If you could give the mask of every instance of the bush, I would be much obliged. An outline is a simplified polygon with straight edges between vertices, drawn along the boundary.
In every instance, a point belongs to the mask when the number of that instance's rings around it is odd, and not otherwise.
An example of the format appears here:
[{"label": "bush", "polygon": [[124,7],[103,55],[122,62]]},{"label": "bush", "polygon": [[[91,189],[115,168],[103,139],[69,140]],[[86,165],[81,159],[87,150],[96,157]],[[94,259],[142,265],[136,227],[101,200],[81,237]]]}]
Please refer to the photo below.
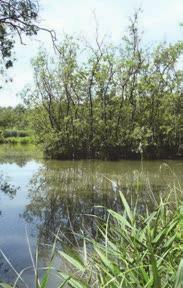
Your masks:
[{"label": "bush", "polygon": [[3,132],[4,131],[0,130],[0,144],[1,144],[5,143],[4,134],[3,136]]},{"label": "bush", "polygon": [[6,138],[6,143],[9,144],[30,144],[34,142],[32,137],[25,137],[21,138],[17,137],[8,137],[10,138]]},{"label": "bush", "polygon": [[17,131],[15,130],[5,130],[3,133],[5,138],[13,137],[17,137]]},{"label": "bush", "polygon": [[19,137],[21,138],[30,136],[30,132],[29,131],[17,130],[5,130],[3,133],[5,138],[14,137]]}]

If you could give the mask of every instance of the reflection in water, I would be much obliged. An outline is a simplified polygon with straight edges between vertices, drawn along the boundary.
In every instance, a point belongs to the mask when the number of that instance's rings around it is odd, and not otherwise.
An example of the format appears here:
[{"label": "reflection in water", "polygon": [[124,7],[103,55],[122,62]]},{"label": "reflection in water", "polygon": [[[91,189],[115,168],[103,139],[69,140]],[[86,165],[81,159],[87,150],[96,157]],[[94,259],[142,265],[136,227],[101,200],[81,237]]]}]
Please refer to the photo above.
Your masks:
[{"label": "reflection in water", "polygon": [[[8,184],[8,179],[6,179],[2,176],[4,175],[0,175],[0,193],[3,193],[7,195],[7,197],[8,195],[10,199],[13,199],[15,197],[16,193],[19,188],[20,187],[15,187],[15,186],[9,183]],[[0,211],[0,216],[2,213],[2,211]]]},{"label": "reflection in water", "polygon": [[[16,195],[17,191],[18,191],[19,187],[16,188],[16,187],[8,182],[8,179],[2,175],[0,175],[0,195],[2,195],[2,194],[6,196],[11,200],[13,200]],[[0,274],[4,274],[3,275],[11,273],[11,270],[9,266],[2,255],[0,255],[0,269],[1,273]],[[2,210],[3,208],[1,204],[0,207],[0,215],[3,216],[3,212]],[[3,236],[3,231],[1,231],[2,233]],[[3,248],[1,247],[0,247],[1,249]],[[1,198],[0,200],[1,202]]]},{"label": "reflection in water", "polygon": [[29,161],[36,159],[40,159],[42,158],[42,154],[37,147],[36,149],[35,146],[30,144],[24,145],[18,144],[14,145],[16,144],[7,145],[7,144],[2,145],[1,143],[0,148],[0,163],[3,164],[16,164],[20,167],[24,167]]},{"label": "reflection in water", "polygon": [[[72,232],[79,233],[84,230],[91,234],[92,237],[95,237],[96,231],[96,217],[91,217],[88,215],[95,215],[100,218],[105,219],[107,215],[105,207],[120,211],[121,207],[118,193],[120,189],[124,193],[131,205],[135,205],[138,199],[138,208],[140,213],[146,210],[147,205],[150,208],[158,202],[159,197],[163,195],[166,186],[163,182],[163,175],[158,170],[158,173],[151,175],[151,184],[149,179],[150,175],[140,170],[136,170],[121,174],[116,171],[106,170],[105,163],[94,161],[63,162],[60,169],[60,162],[56,161],[49,161],[44,163],[33,176],[28,187],[28,193],[29,203],[26,207],[23,216],[27,222],[36,224],[40,243],[48,243],[52,242],[59,228],[61,232],[60,236],[62,243],[74,242],[75,238]],[[160,181],[156,182],[158,178],[158,176]]]},{"label": "reflection in water", "polygon": [[4,179],[3,175],[0,175],[0,192],[2,192],[9,196],[12,200],[16,194],[17,190],[19,189],[19,187],[15,188],[15,186],[10,184],[7,179]]},{"label": "reflection in water", "polygon": [[[95,217],[87,216],[93,213],[103,219],[107,217],[106,210],[99,205],[117,210],[121,209],[118,190],[121,190],[126,196],[129,202],[133,205],[139,200],[138,212],[142,214],[146,207],[151,208],[166,191],[167,186],[171,185],[175,182],[182,185],[183,181],[182,176],[183,166],[183,162],[179,161],[167,161],[168,165],[164,164],[160,161],[145,161],[143,164],[143,170],[140,162],[136,161],[123,161],[113,162],[91,161],[46,161],[40,158],[38,152],[27,146],[12,148],[6,147],[0,148],[0,169],[8,183],[4,183],[0,188],[1,193],[0,198],[1,207],[3,208],[3,214],[0,218],[0,247],[19,272],[24,268],[31,265],[31,261],[27,245],[25,233],[25,227],[27,228],[32,251],[34,255],[37,242],[39,243],[40,265],[46,265],[49,258],[50,247],[46,245],[52,243],[56,233],[60,230],[61,245],[76,244],[76,240],[79,241],[79,237],[74,236],[72,232],[80,233],[84,231],[95,237],[97,221]],[[0,278],[11,281],[16,278],[14,274],[4,259],[0,256]],[[33,287],[33,271],[29,270],[23,275],[30,287]],[[20,190],[13,189],[20,186]]]},{"label": "reflection in water", "polygon": [[117,202],[117,198],[111,190],[111,184],[106,181],[103,176],[94,171],[83,169],[80,166],[74,165],[74,167],[67,167],[61,170],[56,168],[50,167],[48,163],[40,168],[38,172],[35,174],[30,182],[28,195],[30,200],[23,215],[27,222],[36,222],[38,226],[39,236],[39,242],[43,243],[52,242],[59,228],[63,237],[60,236],[64,242],[66,238],[70,241],[74,240],[71,231],[81,232],[84,228],[91,232],[93,237],[95,236],[95,218],[91,217],[87,217],[84,215],[95,214],[102,218],[106,216],[106,210],[103,208],[97,208],[94,206],[99,205],[116,208]]}]

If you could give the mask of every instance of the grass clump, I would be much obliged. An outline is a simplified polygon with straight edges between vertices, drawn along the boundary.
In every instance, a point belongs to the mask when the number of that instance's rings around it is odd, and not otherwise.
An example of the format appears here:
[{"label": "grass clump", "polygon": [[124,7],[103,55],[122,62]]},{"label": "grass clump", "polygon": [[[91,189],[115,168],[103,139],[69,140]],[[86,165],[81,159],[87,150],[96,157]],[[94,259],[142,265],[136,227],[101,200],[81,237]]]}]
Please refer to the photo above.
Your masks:
[{"label": "grass clump", "polygon": [[62,252],[59,253],[65,259],[75,268],[75,275],[59,273],[67,282],[70,287],[91,287],[134,288],[140,287],[153,288],[164,288],[171,287],[179,288],[183,287],[183,261],[181,261],[183,254],[183,243],[182,239],[183,233],[183,216],[182,205],[172,208],[174,202],[165,202],[161,201],[158,207],[151,213],[147,210],[143,215],[139,215],[137,207],[131,209],[123,194],[120,192],[123,209],[121,213],[112,210],[108,210],[108,219],[105,224],[98,228],[99,234],[99,240],[85,239],[90,244],[90,252],[84,249],[83,253],[83,257],[77,258],[75,256],[66,254]]}]

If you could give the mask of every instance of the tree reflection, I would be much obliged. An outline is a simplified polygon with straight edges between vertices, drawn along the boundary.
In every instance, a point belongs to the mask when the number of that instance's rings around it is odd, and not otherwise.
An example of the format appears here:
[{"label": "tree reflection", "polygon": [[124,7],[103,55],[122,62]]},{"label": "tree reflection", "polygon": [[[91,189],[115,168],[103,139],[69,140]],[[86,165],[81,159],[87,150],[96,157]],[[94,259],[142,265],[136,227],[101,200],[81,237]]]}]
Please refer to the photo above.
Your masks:
[{"label": "tree reflection", "polygon": [[[106,209],[98,206],[102,206],[117,210],[121,209],[118,192],[118,188],[125,193],[131,203],[136,203],[137,197],[142,198],[138,207],[141,211],[145,210],[146,205],[152,201],[151,197],[147,193],[145,185],[138,186],[138,195],[133,192],[137,189],[131,184],[124,183],[124,179],[117,178],[112,183],[106,179],[102,173],[97,172],[98,170],[92,165],[87,167],[83,166],[81,162],[72,163],[71,165],[66,165],[60,169],[57,165],[57,162],[46,162],[33,177],[29,185],[29,196],[30,202],[26,207],[23,217],[30,223],[37,223],[39,243],[45,243],[52,242],[59,228],[61,232],[61,238],[63,243],[68,240],[73,243],[75,239],[72,232],[80,234],[83,229],[95,237],[96,229],[96,217],[90,217],[86,215],[95,215],[103,219],[107,217]],[[161,191],[160,186],[154,186],[153,192],[155,192],[154,197]]]},{"label": "tree reflection", "polygon": [[[8,195],[10,199],[13,199],[15,196],[19,187],[16,187],[10,184],[7,179],[2,176],[4,175],[0,175],[0,193],[3,193],[7,195],[7,197]],[[0,215],[2,215],[2,210],[0,210]]]},{"label": "tree reflection", "polygon": [[106,217],[106,210],[102,208],[95,208],[96,205],[103,205],[107,207],[115,207],[117,203],[117,200],[111,192],[111,184],[106,181],[103,176],[99,175],[97,172],[90,169],[82,169],[80,166],[68,167],[64,169],[57,169],[49,166],[49,162],[47,165],[43,167],[35,174],[30,183],[29,192],[30,204],[27,205],[23,217],[29,222],[39,222],[37,223],[39,230],[39,241],[44,242],[52,241],[59,228],[64,238],[63,239],[67,237],[70,241],[74,240],[71,231],[80,232],[84,227],[95,236],[95,228],[96,222],[95,218],[84,216],[87,214],[94,214],[102,218]]},{"label": "tree reflection", "polygon": [[2,160],[1,158],[1,164],[16,164],[18,166],[22,168],[23,167],[27,164],[30,160],[25,157],[19,157],[21,158],[16,158],[15,160],[15,157],[12,161],[12,159],[8,159],[8,158]]},{"label": "tree reflection", "polygon": [[5,144],[0,146],[0,163],[3,164],[15,164],[19,166],[20,167],[24,167],[29,161],[42,158],[42,153],[34,146],[29,144],[25,145],[13,144]]},{"label": "tree reflection", "polygon": [[19,188],[18,186],[17,188],[9,183],[8,182],[6,179],[4,179],[3,175],[0,175],[0,192],[2,192],[9,196],[12,200],[16,194],[16,193]]}]

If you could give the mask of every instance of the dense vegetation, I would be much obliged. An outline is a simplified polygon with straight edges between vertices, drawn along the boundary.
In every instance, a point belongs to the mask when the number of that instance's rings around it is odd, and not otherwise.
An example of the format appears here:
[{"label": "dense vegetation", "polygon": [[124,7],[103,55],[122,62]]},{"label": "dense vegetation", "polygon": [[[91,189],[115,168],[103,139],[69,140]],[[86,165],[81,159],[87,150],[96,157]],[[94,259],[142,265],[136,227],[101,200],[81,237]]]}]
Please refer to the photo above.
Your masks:
[{"label": "dense vegetation", "polygon": [[12,66],[15,60],[14,56],[14,47],[17,40],[16,35],[19,39],[22,45],[24,43],[24,37],[29,36],[37,35],[39,30],[43,30],[48,32],[52,35],[52,40],[54,40],[54,35],[53,31],[47,29],[39,26],[39,2],[36,0],[1,0],[0,3],[0,48],[1,68],[1,74],[3,71],[3,65],[6,69]]},{"label": "dense vegetation", "polygon": [[39,26],[40,23],[39,18],[39,1],[35,0],[1,0],[0,3],[0,90],[5,83],[12,80],[6,73],[7,69],[13,66],[14,61],[16,60],[14,51],[15,45],[18,41],[22,44],[25,44],[25,38],[37,35],[40,30],[50,33],[54,45],[55,39],[55,32],[44,27]]},{"label": "dense vegetation", "polygon": [[40,28],[37,24],[39,8],[38,2],[33,0],[1,0],[0,3],[0,90],[7,81],[12,81],[12,79],[8,77],[7,78],[6,69],[12,67],[15,60],[14,47],[18,37],[20,41],[23,44],[25,36],[29,36],[36,35]]},{"label": "dense vegetation", "polygon": [[18,105],[15,107],[0,107],[0,144],[8,143],[11,144],[19,144],[17,143],[25,144],[33,142],[33,133],[31,130],[31,124],[29,119],[30,117],[30,112],[22,105]]},{"label": "dense vegetation", "polygon": [[[124,211],[121,213],[108,209],[108,219],[103,227],[99,227],[99,234],[102,240],[84,239],[84,244],[82,254],[76,253],[66,253],[59,251],[60,256],[65,259],[72,265],[73,269],[71,273],[64,273],[60,270],[59,275],[65,279],[65,284],[69,283],[69,287],[87,288],[88,287],[109,287],[116,288],[121,287],[125,288],[130,287],[146,287],[159,288],[163,287],[178,288],[182,287],[183,283],[182,273],[183,263],[181,260],[182,254],[182,213],[177,206],[175,211],[171,211],[171,202],[165,202],[161,201],[160,205],[151,213],[147,210],[145,215],[139,215],[137,206],[131,209],[123,194],[120,193]],[[93,248],[92,252],[86,250],[86,242]]]},{"label": "dense vegetation", "polygon": [[183,43],[168,44],[162,43],[153,48],[147,49],[144,44],[138,28],[138,15],[134,16],[130,23],[128,34],[123,37],[121,44],[117,47],[111,44],[107,44],[96,38],[96,44],[94,48],[86,41],[77,40],[67,35],[58,49],[59,53],[55,58],[50,59],[45,51],[41,51],[38,56],[33,62],[35,76],[36,90],[32,93],[28,93],[26,98],[27,102],[34,111],[32,119],[38,142],[42,144],[47,157],[63,159],[94,158],[108,159],[129,158],[137,158],[141,156],[148,158],[173,157],[182,153],[181,149],[183,141],[183,120],[182,116],[183,108],[183,93],[182,88],[183,72],[180,67],[179,61],[183,51]]}]

